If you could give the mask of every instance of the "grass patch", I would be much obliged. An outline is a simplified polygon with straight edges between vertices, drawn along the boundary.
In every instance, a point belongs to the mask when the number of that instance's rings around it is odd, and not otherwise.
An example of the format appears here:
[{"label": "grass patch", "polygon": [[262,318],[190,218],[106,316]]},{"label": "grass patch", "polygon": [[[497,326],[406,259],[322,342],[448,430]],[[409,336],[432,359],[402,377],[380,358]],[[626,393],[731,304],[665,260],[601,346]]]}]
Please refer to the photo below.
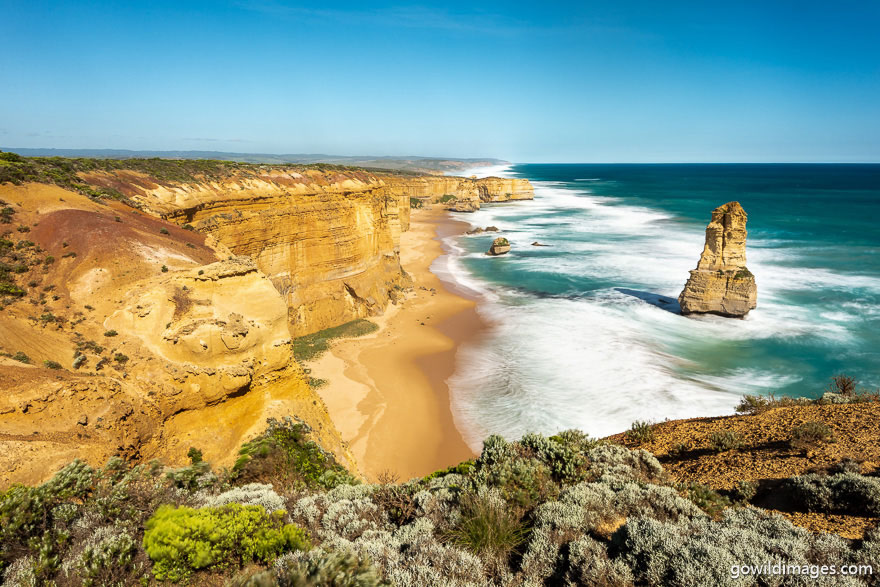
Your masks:
[{"label": "grass patch", "polygon": [[332,340],[339,338],[350,338],[363,336],[379,330],[376,324],[365,319],[358,319],[341,325],[293,339],[293,350],[295,358],[299,361],[307,361],[315,359],[328,350]]},{"label": "grass patch", "polygon": [[470,494],[461,499],[461,518],[458,524],[448,532],[447,538],[451,543],[465,548],[482,557],[498,559],[506,559],[512,551],[524,541],[527,535],[527,530],[513,511],[503,505],[482,497]]}]

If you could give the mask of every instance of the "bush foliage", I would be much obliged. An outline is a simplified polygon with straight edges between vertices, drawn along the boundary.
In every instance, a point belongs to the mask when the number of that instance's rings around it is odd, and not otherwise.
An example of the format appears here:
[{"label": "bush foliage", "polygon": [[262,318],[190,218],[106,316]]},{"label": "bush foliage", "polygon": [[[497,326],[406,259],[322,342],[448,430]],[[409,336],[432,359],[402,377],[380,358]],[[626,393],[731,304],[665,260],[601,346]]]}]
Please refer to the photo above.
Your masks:
[{"label": "bush foliage", "polygon": [[[361,484],[309,438],[308,426],[293,420],[271,421],[265,432],[242,447],[241,457],[232,470],[215,472],[197,448],[189,449],[190,465],[169,471],[158,464],[134,466],[114,458],[101,470],[76,461],[37,487],[14,486],[0,495],[0,571],[6,584],[123,585],[167,581],[259,587],[274,585],[402,586],[505,585],[757,585],[756,577],[731,580],[730,565],[781,561],[792,565],[875,564],[880,551],[880,534],[870,531],[861,543],[804,531],[779,516],[743,504],[755,497],[756,486],[744,483],[731,493],[736,503],[705,485],[674,485],[653,455],[568,431],[549,438],[531,433],[516,443],[491,435],[478,458],[406,483]],[[781,492],[803,510],[880,515],[880,482],[845,464],[826,475],[803,475],[783,482]]]},{"label": "bush foliage", "polygon": [[284,512],[268,514],[262,506],[245,506],[233,503],[220,507],[195,509],[162,505],[146,523],[143,543],[145,551],[153,562],[153,573],[156,579],[178,581],[186,579],[195,571],[202,569],[237,567],[252,562],[270,562],[286,551],[308,549],[310,545],[307,535],[294,524],[283,524]]}]

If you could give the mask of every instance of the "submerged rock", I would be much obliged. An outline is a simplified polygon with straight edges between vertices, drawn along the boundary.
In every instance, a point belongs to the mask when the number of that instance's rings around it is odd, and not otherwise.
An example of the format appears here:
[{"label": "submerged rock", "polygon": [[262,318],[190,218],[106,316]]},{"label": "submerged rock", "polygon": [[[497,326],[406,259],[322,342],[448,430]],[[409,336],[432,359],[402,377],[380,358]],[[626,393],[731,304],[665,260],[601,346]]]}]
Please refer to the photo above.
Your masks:
[{"label": "submerged rock", "polygon": [[692,271],[679,298],[682,314],[710,313],[731,317],[742,317],[756,307],[757,291],[754,275],[746,268],[746,229],[747,215],[739,203],[734,201],[725,204],[713,210],[711,220],[706,229],[705,246],[696,269]]},{"label": "submerged rock", "polygon": [[537,241],[533,241],[535,242],[531,243],[532,246],[541,247],[547,247],[552,245],[550,245],[541,243]]},{"label": "submerged rock", "polygon": [[508,240],[503,237],[499,237],[494,240],[487,254],[495,256],[505,254],[509,252],[511,248]]}]

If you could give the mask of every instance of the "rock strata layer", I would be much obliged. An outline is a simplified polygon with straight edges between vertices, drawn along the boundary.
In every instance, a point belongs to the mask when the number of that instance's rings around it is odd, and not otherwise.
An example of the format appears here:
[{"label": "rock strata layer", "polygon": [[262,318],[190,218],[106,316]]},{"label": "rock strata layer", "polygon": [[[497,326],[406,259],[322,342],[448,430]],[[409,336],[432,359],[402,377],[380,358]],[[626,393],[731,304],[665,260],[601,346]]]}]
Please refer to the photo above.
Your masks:
[{"label": "rock strata layer", "polygon": [[746,266],[746,230],[747,214],[739,203],[734,201],[725,204],[713,210],[711,220],[706,229],[705,246],[696,269],[692,270],[679,299],[682,314],[709,313],[732,317],[742,317],[756,307],[757,289],[754,276]]}]

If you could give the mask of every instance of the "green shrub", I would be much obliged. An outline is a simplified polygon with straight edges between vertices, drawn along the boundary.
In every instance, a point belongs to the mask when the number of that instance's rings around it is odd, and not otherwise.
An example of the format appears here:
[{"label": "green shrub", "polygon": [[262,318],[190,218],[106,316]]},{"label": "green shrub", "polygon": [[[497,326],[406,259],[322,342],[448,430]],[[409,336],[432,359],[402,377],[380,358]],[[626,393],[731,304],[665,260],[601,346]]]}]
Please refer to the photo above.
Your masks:
[{"label": "green shrub", "polygon": [[738,433],[732,430],[721,430],[710,433],[709,442],[710,449],[716,452],[723,452],[737,449],[741,447],[742,441]]},{"label": "green shrub", "polygon": [[650,442],[654,440],[655,436],[653,423],[646,421],[635,421],[632,424],[630,429],[625,433],[625,437],[628,442],[638,445]]},{"label": "green shrub", "polygon": [[424,204],[424,202],[420,199],[414,197],[410,197],[410,208],[415,209],[419,209],[423,208]]},{"label": "green shrub", "polygon": [[120,353],[115,353],[114,355],[114,359],[117,363],[121,364],[125,364],[129,359],[129,357],[124,354]]},{"label": "green shrub", "polygon": [[822,443],[834,441],[834,434],[832,429],[822,422],[816,421],[808,421],[793,428],[791,434],[790,443],[793,447],[802,448],[812,447]]},{"label": "green shrub", "polygon": [[0,283],[0,295],[7,295],[15,297],[20,297],[24,296],[26,292],[22,289],[14,284],[8,283]]},{"label": "green shrub", "polygon": [[26,364],[30,364],[31,360],[24,352],[18,351],[12,357],[12,359]]},{"label": "green shrub", "polygon": [[187,223],[181,226],[185,230],[191,231],[195,231],[195,229],[191,224]]},{"label": "green shrub", "polygon": [[44,260],[44,264],[47,265],[51,264],[55,262],[55,257],[51,255],[48,255]]},{"label": "green shrub", "polygon": [[166,235],[170,234],[168,230],[164,227],[159,230],[160,234]]},{"label": "green shrub", "polygon": [[698,483],[691,483],[683,486],[681,490],[683,495],[689,499],[701,509],[714,518],[718,518],[725,508],[729,507],[731,503],[729,499],[721,495],[709,487]]},{"label": "green shrub", "polygon": [[481,557],[492,559],[506,559],[511,552],[522,543],[527,535],[526,529],[517,516],[502,503],[483,496],[468,494],[461,501],[461,519],[447,534],[447,539],[452,543],[467,549]]},{"label": "green shrub", "polygon": [[56,321],[56,317],[51,313],[49,312],[45,312],[47,313],[43,313],[40,317],[40,321],[44,323],[51,323]]},{"label": "green shrub", "polygon": [[55,370],[63,368],[61,364],[55,361],[49,360],[44,360],[43,365],[47,368]]},{"label": "green shrub", "polygon": [[757,413],[769,407],[770,402],[765,396],[750,395],[743,395],[739,405],[735,409],[737,413]]},{"label": "green shrub", "polygon": [[757,483],[741,480],[736,483],[732,492],[731,493],[735,501],[739,502],[748,503],[756,496],[758,487]]},{"label": "green shrub", "polygon": [[320,487],[329,489],[338,485],[357,483],[356,479],[343,467],[337,463],[333,455],[308,438],[311,429],[304,423],[285,418],[282,422],[269,418],[267,430],[260,436],[246,443],[241,447],[238,458],[231,472],[233,478],[240,481],[263,481],[276,480],[280,483],[316,488]]},{"label": "green shrub", "polygon": [[457,199],[454,195],[450,194],[446,194],[442,196],[438,199],[439,204],[440,203],[447,203],[453,201]]},{"label": "green shrub", "polygon": [[58,541],[65,539],[54,531],[55,525],[54,514],[56,506],[69,501],[81,501],[90,495],[95,488],[97,473],[82,461],[76,460],[59,471],[48,481],[36,487],[14,486],[0,494],[0,572],[16,558],[28,553],[35,555],[42,561],[38,575],[49,574],[54,571],[58,563],[57,555]]},{"label": "green shrub", "polygon": [[166,273],[164,272],[168,272],[168,268],[167,266],[163,264],[161,267],[161,272]]},{"label": "green shrub", "polygon": [[118,335],[118,331],[112,329],[104,332],[104,336],[107,337],[114,337]]},{"label": "green shrub", "polygon": [[262,507],[230,504],[217,508],[204,508],[197,510],[186,507],[161,506],[146,523],[143,546],[153,563],[153,575],[160,580],[182,581],[187,579],[193,572],[207,568],[221,569],[240,566],[255,561],[268,563],[282,553],[294,550],[304,550],[310,547],[308,536],[303,530],[292,524],[283,524],[283,513],[267,514]]}]

